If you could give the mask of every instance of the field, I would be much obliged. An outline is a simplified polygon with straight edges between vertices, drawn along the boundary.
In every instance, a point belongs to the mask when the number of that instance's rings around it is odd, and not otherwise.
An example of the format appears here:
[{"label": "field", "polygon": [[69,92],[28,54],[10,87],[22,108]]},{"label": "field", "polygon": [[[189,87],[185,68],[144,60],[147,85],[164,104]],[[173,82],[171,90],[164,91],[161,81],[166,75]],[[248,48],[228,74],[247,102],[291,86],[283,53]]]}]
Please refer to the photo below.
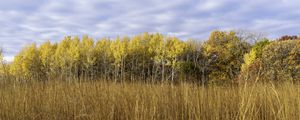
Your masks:
[{"label": "field", "polygon": [[18,2],[18,0],[0,0],[0,120],[300,120],[300,30],[296,29],[300,27],[300,3],[296,0],[253,0],[249,1],[229,0],[60,0],[24,0],[27,2]]},{"label": "field", "polygon": [[24,84],[13,84],[1,86],[0,91],[0,119],[41,119],[45,120],[62,119],[101,119],[105,120],[114,119],[142,120],[157,119],[166,119],[170,120],[181,119],[183,120],[192,119],[208,120],[213,119],[288,119],[286,120],[300,119],[300,86],[287,83],[278,85],[268,84],[245,85],[239,86],[198,86],[194,84],[183,83],[175,85],[169,84],[122,83],[114,83],[101,81],[93,82],[74,82],[70,83],[64,82],[52,81],[50,82],[39,82]]}]

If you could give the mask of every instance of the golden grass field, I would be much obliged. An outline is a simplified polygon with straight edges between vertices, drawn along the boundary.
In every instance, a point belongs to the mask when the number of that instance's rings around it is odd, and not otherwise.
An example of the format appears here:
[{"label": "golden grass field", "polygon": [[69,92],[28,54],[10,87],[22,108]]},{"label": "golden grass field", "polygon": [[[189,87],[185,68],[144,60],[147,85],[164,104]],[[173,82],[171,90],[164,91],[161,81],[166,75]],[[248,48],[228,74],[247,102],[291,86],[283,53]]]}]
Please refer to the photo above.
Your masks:
[{"label": "golden grass field", "polygon": [[295,120],[300,119],[300,86],[287,83],[279,85],[267,84],[246,85],[229,87],[219,86],[208,86],[204,87],[186,83],[177,85],[163,84],[127,83],[115,83],[99,81],[97,82],[75,82],[71,83],[63,82],[55,82],[6,85],[0,87],[0,119],[6,120],[29,119],[52,120],[57,119],[61,120],[76,119],[83,120],[87,119],[108,120],[150,120],[154,119],[173,120],[186,120],[190,119],[201,120],[216,120],[223,119],[231,120],[238,119],[245,120],[268,119],[272,120],[276,119]]}]

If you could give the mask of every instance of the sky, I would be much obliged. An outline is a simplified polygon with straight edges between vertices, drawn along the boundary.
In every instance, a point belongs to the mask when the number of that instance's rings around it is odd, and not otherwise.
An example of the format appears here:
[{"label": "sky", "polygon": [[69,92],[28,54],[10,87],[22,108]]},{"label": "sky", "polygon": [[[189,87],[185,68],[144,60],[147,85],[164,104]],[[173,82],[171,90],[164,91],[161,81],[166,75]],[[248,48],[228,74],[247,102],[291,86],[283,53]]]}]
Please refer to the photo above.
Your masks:
[{"label": "sky", "polygon": [[300,35],[300,1],[296,0],[0,0],[0,45],[4,50],[5,59],[10,62],[21,48],[28,44],[35,43],[39,44],[48,40],[55,42],[60,41],[64,36],[71,35],[88,35],[96,39],[103,37],[111,37],[129,35],[133,35],[145,32],[158,32],[169,35],[174,35],[183,39],[191,38],[199,40],[204,40],[208,38],[211,31],[216,30],[236,30],[240,29],[262,33],[268,37],[275,38],[285,34],[292,35]]}]

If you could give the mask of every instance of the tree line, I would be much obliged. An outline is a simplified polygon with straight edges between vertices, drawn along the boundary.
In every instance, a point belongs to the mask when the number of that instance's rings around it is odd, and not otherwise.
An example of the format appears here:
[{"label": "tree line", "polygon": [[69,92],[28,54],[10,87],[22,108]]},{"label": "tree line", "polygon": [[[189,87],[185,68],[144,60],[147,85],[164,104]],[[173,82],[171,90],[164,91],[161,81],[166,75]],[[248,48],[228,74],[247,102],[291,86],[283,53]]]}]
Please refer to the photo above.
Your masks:
[{"label": "tree line", "polygon": [[68,81],[77,80],[109,80],[117,82],[130,81],[159,82],[172,82],[189,81],[204,84],[216,84],[231,83],[260,80],[261,81],[291,81],[295,82],[300,80],[300,42],[299,38],[286,36],[279,40],[269,40],[266,38],[261,38],[253,43],[245,40],[246,38],[237,32],[231,31],[212,31],[207,41],[186,40],[184,41],[174,36],[167,36],[162,34],[156,33],[151,34],[146,32],[132,37],[118,37],[114,39],[106,38],[95,40],[87,36],[80,38],[77,36],[72,37],[68,36],[57,43],[45,42],[40,45],[32,44],[25,47],[16,55],[11,63],[4,62],[2,53],[0,56],[1,63],[0,70],[2,81],[8,80],[23,81],[36,80],[40,81],[55,80],[64,80]]}]

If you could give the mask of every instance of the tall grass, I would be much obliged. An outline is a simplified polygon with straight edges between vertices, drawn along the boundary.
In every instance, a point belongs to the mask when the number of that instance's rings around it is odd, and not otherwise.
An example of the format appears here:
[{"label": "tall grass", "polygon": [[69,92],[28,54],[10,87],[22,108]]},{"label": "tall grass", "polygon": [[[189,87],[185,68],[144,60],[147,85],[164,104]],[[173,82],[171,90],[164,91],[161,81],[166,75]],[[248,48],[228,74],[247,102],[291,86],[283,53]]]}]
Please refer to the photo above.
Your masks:
[{"label": "tall grass", "polygon": [[101,119],[105,120],[116,119],[139,120],[160,119],[174,120],[179,119],[187,120],[188,119],[203,119],[203,120],[218,119],[288,119],[286,120],[300,119],[300,87],[296,85],[286,83],[281,85],[263,84],[259,84],[248,86],[236,86],[231,87],[213,86],[203,87],[191,84],[184,83],[179,85],[161,84],[125,83],[95,82],[71,83],[51,81],[53,82],[10,85],[0,87],[0,119],[41,119],[45,120],[62,119]]}]

